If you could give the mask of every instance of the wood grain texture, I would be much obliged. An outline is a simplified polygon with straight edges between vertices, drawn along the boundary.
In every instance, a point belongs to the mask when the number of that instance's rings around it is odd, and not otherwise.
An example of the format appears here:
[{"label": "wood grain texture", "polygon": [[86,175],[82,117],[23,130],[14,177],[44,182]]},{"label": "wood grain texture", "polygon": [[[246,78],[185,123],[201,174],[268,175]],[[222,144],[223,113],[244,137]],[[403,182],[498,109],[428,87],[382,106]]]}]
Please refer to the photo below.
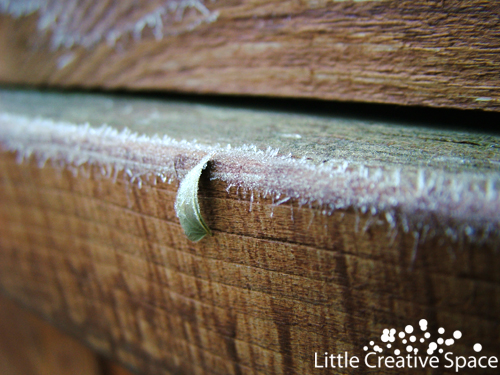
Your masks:
[{"label": "wood grain texture", "polygon": [[93,351],[74,338],[55,328],[29,310],[0,294],[0,371],[2,375],[132,375],[127,369]]},{"label": "wood grain texture", "polygon": [[273,196],[277,205],[293,198],[302,205],[316,203],[328,214],[338,209],[350,208],[361,212],[382,213],[393,228],[400,224],[416,237],[445,236],[454,241],[465,240],[496,245],[500,239],[500,136],[466,129],[461,131],[383,120],[374,121],[332,114],[324,117],[295,113],[272,112],[255,109],[245,109],[167,100],[150,100],[128,96],[1,90],[0,95],[0,142],[6,150],[17,152],[20,159],[34,157],[42,164],[49,160],[57,165],[66,165],[77,174],[81,165],[87,162],[101,169],[103,175],[111,178],[121,171],[138,184],[148,180],[172,181],[182,179],[206,155],[211,155],[211,178],[239,188],[250,196]]},{"label": "wood grain texture", "polygon": [[[483,354],[498,355],[500,348],[500,258],[496,247],[451,243],[445,238],[432,238],[419,247],[416,259],[412,262],[414,238],[400,229],[390,240],[388,224],[368,225],[375,218],[346,210],[323,216],[317,207],[299,206],[292,201],[273,207],[272,200],[262,198],[251,203],[250,198],[218,181],[213,181],[204,173],[200,186],[200,199],[203,214],[215,235],[196,244],[186,240],[173,210],[177,184],[145,184],[141,189],[118,178],[116,183],[101,177],[100,170],[89,167],[90,177],[76,177],[66,169],[39,168],[33,163],[16,164],[14,154],[5,152],[0,157],[0,286],[2,291],[38,312],[54,324],[72,332],[93,347],[146,374],[315,374],[313,352],[349,352],[362,355],[362,346],[379,337],[383,328],[393,327],[399,330],[424,318],[428,319],[431,331],[443,326],[448,333],[458,329],[464,333],[452,351],[469,356],[473,343],[482,342]],[[337,369],[334,373],[353,373]]]},{"label": "wood grain texture", "polygon": [[98,356],[75,339],[62,333],[32,313],[23,309],[18,305],[1,295],[0,296],[0,374],[5,375],[102,375],[100,362]]},{"label": "wood grain texture", "polygon": [[[383,328],[403,329],[426,318],[433,337],[441,326],[448,336],[457,329],[464,334],[451,349],[455,354],[469,356],[475,343],[483,344],[482,356],[500,354],[500,259],[499,248],[500,166],[499,135],[329,116],[324,117],[118,96],[1,90],[0,99],[0,290],[99,351],[144,374],[294,374],[371,372],[363,369],[314,369],[314,353],[348,353],[363,357],[363,347],[373,340],[379,343]],[[215,152],[199,183],[200,212],[215,235],[194,244],[187,239],[173,210],[179,182],[205,155]],[[401,373],[400,369],[375,370],[371,373]],[[391,183],[394,170],[399,170],[397,184]],[[328,206],[342,199],[346,205]],[[293,156],[279,155],[275,147]],[[256,143],[256,147],[243,146],[245,142]],[[404,347],[398,341],[391,350]],[[427,344],[418,344],[423,353]]]},{"label": "wood grain texture", "polygon": [[[500,110],[499,86],[500,44],[498,34],[500,27],[498,2],[485,0],[329,1],[290,1],[218,0],[214,1],[152,0],[137,5],[135,1],[84,1],[58,0],[50,4],[64,3],[65,7],[54,13],[40,11],[23,16],[8,7],[9,1],[2,0],[4,15],[0,17],[0,79],[2,83],[133,90],[164,90],[199,93],[235,94],[311,98],[491,110]],[[40,22],[55,15],[53,22]],[[44,4],[46,0],[35,0],[34,4]],[[21,9],[24,1],[16,2]]]}]

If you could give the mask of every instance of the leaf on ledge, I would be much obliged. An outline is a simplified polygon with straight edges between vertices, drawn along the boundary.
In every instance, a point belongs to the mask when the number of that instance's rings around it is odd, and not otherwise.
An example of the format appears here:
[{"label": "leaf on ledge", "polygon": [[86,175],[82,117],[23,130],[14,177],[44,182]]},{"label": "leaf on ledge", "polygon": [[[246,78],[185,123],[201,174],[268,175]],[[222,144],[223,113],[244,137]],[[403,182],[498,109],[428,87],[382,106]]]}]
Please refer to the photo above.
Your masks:
[{"label": "leaf on ledge", "polygon": [[212,155],[207,155],[194,167],[191,169],[180,184],[177,194],[175,205],[175,211],[182,227],[189,240],[196,242],[200,240],[207,234],[212,235],[211,231],[203,219],[200,212],[200,208],[198,200],[198,186],[200,177],[208,162]]}]

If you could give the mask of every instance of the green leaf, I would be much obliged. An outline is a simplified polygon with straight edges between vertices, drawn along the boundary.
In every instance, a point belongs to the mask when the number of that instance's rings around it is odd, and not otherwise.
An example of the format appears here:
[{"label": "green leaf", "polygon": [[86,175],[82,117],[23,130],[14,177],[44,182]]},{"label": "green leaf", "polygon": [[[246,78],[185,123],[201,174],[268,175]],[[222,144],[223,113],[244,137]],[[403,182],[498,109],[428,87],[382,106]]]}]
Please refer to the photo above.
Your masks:
[{"label": "green leaf", "polygon": [[201,215],[198,199],[198,185],[201,174],[212,155],[207,155],[194,167],[188,173],[180,184],[177,194],[175,205],[175,211],[182,227],[189,240],[194,241],[200,241],[206,234],[213,235],[204,220]]}]

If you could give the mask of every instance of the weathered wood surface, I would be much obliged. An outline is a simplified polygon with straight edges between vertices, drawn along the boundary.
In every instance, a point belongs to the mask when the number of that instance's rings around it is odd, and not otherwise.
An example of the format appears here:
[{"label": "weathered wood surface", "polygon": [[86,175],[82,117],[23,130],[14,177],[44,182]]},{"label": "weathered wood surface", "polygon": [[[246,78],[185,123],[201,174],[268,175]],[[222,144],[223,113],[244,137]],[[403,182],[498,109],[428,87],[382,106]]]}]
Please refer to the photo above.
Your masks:
[{"label": "weathered wood surface", "polygon": [[[247,173],[246,165],[229,160],[230,152],[223,143],[216,151],[213,164],[202,176],[199,195],[202,213],[215,235],[194,244],[186,239],[173,209],[179,179],[208,149],[190,142],[178,144],[151,138],[117,137],[124,147],[105,148],[110,131],[91,133],[81,144],[73,144],[82,128],[75,126],[87,115],[92,126],[98,125],[101,111],[96,110],[94,99],[113,111],[118,119],[126,101],[133,109],[124,115],[130,122],[126,125],[140,132],[140,118],[164,118],[162,134],[183,134],[176,122],[175,105],[184,115],[179,117],[188,139],[202,124],[188,114],[204,113],[201,118],[215,122],[251,125],[252,112],[155,102],[156,109],[129,99],[68,97],[59,105],[67,110],[60,112],[47,103],[57,102],[57,94],[46,100],[40,94],[2,92],[2,113],[0,113],[0,287],[2,292],[28,306],[54,324],[71,332],[92,347],[146,374],[310,374],[323,373],[355,373],[353,369],[314,369],[314,353],[351,353],[363,357],[363,347],[373,340],[379,343],[383,328],[396,328],[399,331],[409,324],[417,327],[420,319],[425,318],[434,337],[438,327],[444,327],[447,335],[459,329],[464,335],[453,347],[453,353],[470,356],[475,342],[483,345],[482,356],[500,354],[500,253],[496,230],[484,231],[482,239],[473,236],[472,226],[497,227],[498,215],[490,217],[486,207],[476,212],[462,203],[448,206],[445,195],[433,203],[446,208],[433,220],[431,205],[410,212],[401,220],[391,217],[390,210],[362,213],[360,206],[325,211],[325,205],[312,201],[301,205],[300,197],[278,202],[275,194],[265,196],[258,186],[252,190],[229,186],[219,172],[229,168],[234,176]],[[382,164],[388,172],[399,152],[403,170],[424,169],[445,175],[465,174],[471,183],[469,193],[498,213],[498,136],[391,125],[372,124],[381,138],[359,131],[370,128],[351,119],[352,140],[342,122],[314,117],[267,113],[280,126],[270,139],[300,134],[312,151],[319,132],[333,142],[336,136],[350,146],[337,162],[372,152],[367,169]],[[141,186],[117,166],[127,161],[143,160],[143,172],[165,159],[167,165],[173,160],[173,182],[143,177]],[[116,179],[105,164],[117,149],[124,154],[115,163]],[[431,150],[440,151],[449,165],[433,164]],[[164,159],[143,159],[148,147],[163,155]],[[404,227],[415,218],[430,226],[410,229]],[[429,190],[423,189],[430,198],[444,180],[436,180]],[[238,160],[259,164],[261,161],[246,154]],[[279,159],[270,153],[263,161],[272,166]],[[21,164],[16,161],[15,148],[27,156]],[[401,373],[401,369],[373,370],[373,373]],[[454,226],[454,219],[470,223],[471,228]],[[55,166],[49,161],[39,165],[47,155],[54,155]],[[39,131],[30,143],[30,126]],[[354,134],[358,132],[359,149],[356,152]],[[303,123],[302,132],[288,132]],[[74,125],[79,132],[63,133]],[[24,118],[20,110],[24,98]],[[401,182],[409,175],[401,173]],[[291,150],[307,152],[300,147]]]},{"label": "weathered wood surface", "polygon": [[312,1],[186,0],[115,1],[37,0],[0,0],[0,81],[6,83],[116,89],[164,90],[201,93],[260,95],[312,98],[492,110],[500,110],[500,78],[499,5],[497,1],[467,0]]},{"label": "weathered wood surface", "polygon": [[129,371],[114,362],[102,357],[98,353],[91,350],[76,339],[55,328],[21,305],[17,304],[0,294],[0,371],[2,375],[132,375]]},{"label": "weathered wood surface", "polygon": [[454,348],[455,353],[470,354],[472,345],[479,341],[492,356],[499,351],[499,258],[497,249],[466,244],[462,249],[456,244],[429,241],[419,248],[418,257],[410,271],[414,239],[401,231],[391,244],[384,226],[362,230],[369,218],[361,217],[356,231],[356,214],[348,211],[325,216],[316,210],[286,204],[273,208],[270,200],[254,203],[251,213],[249,200],[217,183],[206,181],[201,190],[204,215],[216,235],[196,244],[186,240],[173,211],[176,186],[164,184],[129,188],[100,179],[74,178],[70,172],[16,163],[13,155],[1,154],[0,284],[3,291],[44,316],[56,325],[71,331],[94,348],[146,373],[231,374],[309,374],[314,372],[314,352],[341,353],[345,350],[362,355],[362,347],[380,336],[383,328],[402,328],[425,317],[435,329],[442,326],[449,332],[459,328],[465,336]]},{"label": "weathered wood surface", "polygon": [[30,312],[23,309],[0,294],[0,371],[2,375],[71,375],[75,374],[88,375],[104,375],[101,370],[98,356],[75,339],[65,335]]}]

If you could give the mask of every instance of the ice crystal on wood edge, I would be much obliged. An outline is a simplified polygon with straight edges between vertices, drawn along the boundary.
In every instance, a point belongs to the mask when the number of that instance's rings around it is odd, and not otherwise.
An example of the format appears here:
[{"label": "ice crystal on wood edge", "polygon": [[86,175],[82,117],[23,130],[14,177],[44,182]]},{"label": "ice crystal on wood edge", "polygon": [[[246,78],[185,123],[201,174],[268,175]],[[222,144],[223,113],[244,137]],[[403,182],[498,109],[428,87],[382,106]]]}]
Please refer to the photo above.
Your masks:
[{"label": "ice crystal on wood edge", "polygon": [[[130,37],[135,41],[142,39],[144,31],[149,30],[156,40],[161,40],[164,36],[180,34],[194,29],[201,24],[214,22],[218,16],[218,12],[209,10],[203,0],[169,0],[165,1],[151,0],[142,1],[139,9],[135,3],[123,4],[119,2],[108,5],[109,9],[102,14],[90,11],[82,11],[82,6],[89,7],[99,7],[99,1],[93,5],[83,4],[78,0],[0,0],[0,13],[8,14],[15,18],[26,16],[39,11],[38,30],[41,32],[52,31],[51,42],[52,48],[56,50],[61,47],[70,48],[76,45],[91,48],[102,41],[106,41],[109,46],[114,47],[119,39]],[[89,24],[93,25],[91,29],[86,28]]]},{"label": "ice crystal on wood edge", "polygon": [[[289,156],[282,156],[274,149],[260,150],[250,144],[237,148],[213,146],[161,137],[142,136],[126,130],[120,131],[104,125],[99,128],[36,118],[0,113],[0,142],[5,149],[17,152],[20,160],[34,156],[42,166],[47,160],[73,168],[85,165],[100,166],[107,177],[114,178],[122,170],[138,187],[151,176],[165,181],[183,177],[208,154],[213,155],[214,167],[210,178],[224,181],[229,188],[236,187],[250,195],[250,211],[255,203],[254,197],[272,197],[275,206],[294,202],[299,205],[312,204],[321,208],[322,213],[328,215],[339,209],[352,209],[359,213],[383,217],[393,231],[396,227],[414,236],[416,245],[427,237],[438,234],[446,236],[456,242],[464,238],[474,242],[497,241],[500,231],[500,202],[498,174],[466,172],[455,174],[433,169],[402,170],[400,166],[370,167],[342,160],[319,165]],[[184,161],[181,166],[175,164],[180,155]],[[372,225],[369,219],[365,226]],[[367,230],[358,226],[357,230]]]}]

